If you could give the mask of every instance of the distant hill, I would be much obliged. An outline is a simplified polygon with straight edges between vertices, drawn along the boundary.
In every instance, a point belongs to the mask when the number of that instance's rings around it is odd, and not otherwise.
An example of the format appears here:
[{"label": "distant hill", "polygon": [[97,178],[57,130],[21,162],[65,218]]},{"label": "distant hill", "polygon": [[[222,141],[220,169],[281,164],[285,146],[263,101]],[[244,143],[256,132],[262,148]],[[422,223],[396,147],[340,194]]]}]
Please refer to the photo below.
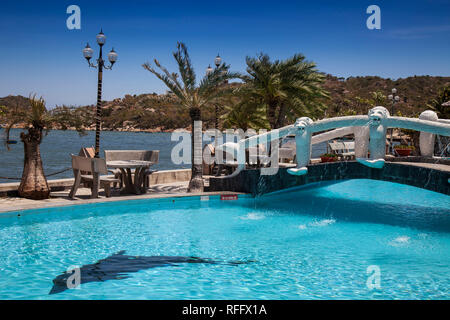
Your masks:
[{"label": "distant hill", "polygon": [[[332,117],[337,115],[358,114],[367,114],[368,109],[374,106],[373,91],[386,96],[390,94],[393,87],[397,88],[400,101],[396,106],[395,110],[405,116],[412,116],[417,117],[426,107],[430,100],[436,97],[440,89],[450,84],[450,77],[417,76],[394,80],[382,78],[375,76],[340,78],[327,74],[324,87],[330,94],[330,99],[326,102],[328,107],[323,117]],[[190,124],[188,111],[178,106],[172,94],[153,94],[129,95],[109,101],[103,101],[103,130],[134,131],[147,131],[151,132],[170,131],[179,128],[188,128]],[[0,99],[0,106],[4,105],[8,108],[27,108],[29,99],[21,96],[7,96]],[[83,114],[86,129],[93,129],[95,125],[94,120],[94,105],[78,107],[76,111]],[[214,107],[202,109],[202,117],[206,128],[212,128],[214,124]],[[390,110],[391,106],[389,100],[385,99],[377,104],[383,105]]]},{"label": "distant hill", "polygon": [[10,95],[0,99],[0,106],[5,106],[9,109],[13,109],[17,108],[20,109],[27,108],[29,105],[29,99],[25,97],[19,95],[17,96]]},{"label": "distant hill", "polygon": [[[366,114],[371,105],[367,105],[367,100],[372,99],[372,92],[380,92],[387,97],[391,92],[392,88],[397,88],[397,94],[400,98],[400,102],[396,104],[395,109],[405,116],[412,116],[416,117],[423,111],[427,109],[427,103],[438,95],[440,89],[450,85],[450,77],[416,76],[396,80],[380,78],[376,76],[352,77],[345,79],[327,75],[327,79],[324,86],[326,90],[330,92],[331,100],[328,104],[327,116],[333,116],[340,112],[343,113],[348,110],[354,110],[358,114]],[[386,98],[381,105],[386,107],[391,111],[391,103]]]}]

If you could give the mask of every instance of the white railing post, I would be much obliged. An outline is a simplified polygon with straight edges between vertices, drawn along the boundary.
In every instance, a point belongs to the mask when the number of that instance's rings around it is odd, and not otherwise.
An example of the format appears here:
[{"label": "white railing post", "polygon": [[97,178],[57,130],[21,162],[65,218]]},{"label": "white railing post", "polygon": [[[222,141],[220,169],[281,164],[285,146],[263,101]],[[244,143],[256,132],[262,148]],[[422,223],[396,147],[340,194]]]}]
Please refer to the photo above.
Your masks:
[{"label": "white railing post", "polygon": [[309,163],[311,156],[311,141],[312,133],[310,129],[310,125],[314,122],[310,118],[304,117],[298,119],[294,125],[295,131],[296,150],[297,168],[305,168]]},{"label": "white railing post", "polygon": [[[431,157],[434,155],[434,151],[435,139],[436,135],[432,133],[424,132],[420,132],[419,144],[420,146],[420,153],[422,156]],[[419,119],[424,120],[434,121],[438,121],[438,117],[436,113],[435,112],[430,110],[426,110],[419,115]]]},{"label": "white railing post", "polygon": [[369,111],[369,132],[370,138],[369,143],[370,159],[384,159],[386,154],[386,135],[387,127],[383,122],[383,120],[389,117],[389,113],[387,109],[381,106],[377,106]]},{"label": "white railing post", "polygon": [[369,146],[369,127],[367,126],[356,126],[358,127],[353,127],[355,142],[355,158],[367,158]]}]

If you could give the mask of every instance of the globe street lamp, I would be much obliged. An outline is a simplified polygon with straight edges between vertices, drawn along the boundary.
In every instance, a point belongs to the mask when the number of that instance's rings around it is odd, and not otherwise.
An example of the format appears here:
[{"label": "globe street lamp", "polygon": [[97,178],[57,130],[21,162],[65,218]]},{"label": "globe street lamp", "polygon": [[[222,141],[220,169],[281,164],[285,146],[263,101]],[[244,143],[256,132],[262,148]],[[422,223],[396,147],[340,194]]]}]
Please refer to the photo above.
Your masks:
[{"label": "globe street lamp", "polygon": [[93,49],[89,46],[89,42],[83,50],[83,55],[88,63],[89,67],[96,68],[98,69],[98,90],[97,94],[96,117],[96,129],[95,152],[95,157],[98,158],[99,157],[100,143],[101,117],[101,108],[102,86],[102,79],[103,69],[107,69],[111,70],[113,65],[117,60],[118,54],[112,49],[108,54],[109,66],[105,66],[105,62],[102,56],[102,48],[106,41],[106,37],[102,31],[96,36],[96,40],[100,48],[99,55],[96,65],[90,62],[93,55]]},{"label": "globe street lamp", "polygon": [[395,115],[394,114],[394,109],[395,105],[400,99],[400,98],[397,94],[396,96],[397,90],[398,89],[394,88],[392,90],[392,94],[388,95],[388,99],[392,102],[391,109],[391,116]]},{"label": "globe street lamp", "polygon": [[[392,94],[388,95],[388,98],[391,102],[391,116],[394,116],[395,109],[395,105],[398,101],[399,103],[400,98],[397,94],[397,89],[395,88],[392,89]],[[392,143],[393,143],[393,138],[394,128],[391,128],[390,141],[390,153],[394,155],[394,151]]]},{"label": "globe street lamp", "polygon": [[213,68],[209,65],[207,69],[206,70],[206,76],[208,76],[213,72]]},{"label": "globe street lamp", "polygon": [[[218,121],[219,113],[219,106],[216,102],[216,104],[214,104],[215,108],[215,129],[218,129],[219,125]],[[219,68],[222,62],[222,59],[219,54],[218,54],[214,60],[214,63],[217,69]],[[210,75],[214,71],[210,64],[206,70],[206,76]]]},{"label": "globe street lamp", "polygon": [[220,65],[222,60],[222,59],[219,54],[218,54],[215,59],[214,62],[217,69]]}]

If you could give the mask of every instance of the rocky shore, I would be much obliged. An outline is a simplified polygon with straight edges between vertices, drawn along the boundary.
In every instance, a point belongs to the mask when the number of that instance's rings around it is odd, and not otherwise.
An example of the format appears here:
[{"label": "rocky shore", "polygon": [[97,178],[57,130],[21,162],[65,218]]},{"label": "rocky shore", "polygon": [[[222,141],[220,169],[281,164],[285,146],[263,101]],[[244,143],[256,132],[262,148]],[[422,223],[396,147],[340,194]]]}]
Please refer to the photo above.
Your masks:
[{"label": "rocky shore", "polygon": [[[127,132],[139,132],[154,133],[169,132],[167,133],[176,132],[190,132],[190,127],[185,128],[171,129],[165,129],[161,127],[151,128],[145,128],[147,129],[134,127],[128,125],[128,126],[118,128],[114,128],[102,127],[102,131],[106,131]],[[26,125],[23,123],[19,123],[12,126],[13,129],[25,129]],[[86,131],[95,131],[95,125],[83,128]],[[76,127],[69,127],[64,130],[76,131]],[[5,126],[4,124],[0,124],[0,128],[4,128]],[[57,128],[53,130],[62,130],[62,128]]]}]

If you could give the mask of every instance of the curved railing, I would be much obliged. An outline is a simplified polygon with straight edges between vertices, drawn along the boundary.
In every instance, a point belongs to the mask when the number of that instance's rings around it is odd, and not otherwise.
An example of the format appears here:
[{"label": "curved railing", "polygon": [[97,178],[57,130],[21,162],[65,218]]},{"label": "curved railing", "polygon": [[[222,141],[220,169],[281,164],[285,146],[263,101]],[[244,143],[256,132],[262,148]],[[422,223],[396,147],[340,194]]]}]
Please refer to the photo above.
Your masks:
[{"label": "curved railing", "polygon": [[[353,133],[355,137],[355,155],[357,160],[364,165],[374,168],[380,168],[384,167],[386,132],[388,128],[399,128],[420,131],[420,151],[422,156],[433,156],[435,135],[450,136],[450,120],[438,118],[435,112],[429,110],[425,111],[417,118],[410,118],[391,116],[386,108],[378,106],[370,110],[368,115],[338,117],[314,121],[306,117],[298,118],[295,123],[263,134],[254,136],[241,140],[237,143],[226,143],[216,148],[236,155],[238,166],[231,176],[235,176],[244,169],[246,160],[245,149],[256,146],[262,141],[274,141],[287,135],[295,134],[297,167],[288,169],[289,173],[295,175],[303,175],[307,173],[307,167],[311,158],[311,145]],[[328,131],[314,136],[313,133]],[[370,157],[366,156],[370,153]]]}]

